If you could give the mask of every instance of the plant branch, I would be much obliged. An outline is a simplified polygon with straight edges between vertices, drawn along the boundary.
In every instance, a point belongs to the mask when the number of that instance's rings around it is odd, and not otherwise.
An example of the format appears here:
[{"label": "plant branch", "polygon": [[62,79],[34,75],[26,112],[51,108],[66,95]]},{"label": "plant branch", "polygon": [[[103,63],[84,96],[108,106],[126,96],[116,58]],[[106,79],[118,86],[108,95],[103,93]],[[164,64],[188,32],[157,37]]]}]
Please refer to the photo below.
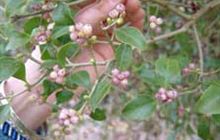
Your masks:
[{"label": "plant branch", "polygon": [[16,21],[30,17],[35,16],[49,12],[53,11],[53,7],[52,9],[45,10],[32,13],[23,15],[15,15],[10,18],[12,18],[12,22],[16,22]]},{"label": "plant branch", "polygon": [[180,11],[180,10],[176,8],[169,4],[171,3],[169,1],[159,0],[154,0],[152,1],[166,8],[180,16],[187,20],[190,20],[191,18],[191,16],[186,14],[185,13]]},{"label": "plant branch", "polygon": [[[12,22],[15,22],[19,20],[34,16],[40,15],[48,12],[52,12],[54,9],[55,8],[51,8],[51,9],[39,11],[28,14],[20,15],[15,15],[10,18],[12,18]],[[66,4],[69,6],[77,5],[81,3],[88,1],[86,0],[77,0],[79,1],[74,1]]]},{"label": "plant branch", "polygon": [[204,56],[202,47],[202,43],[199,36],[196,26],[197,25],[193,25],[193,28],[194,34],[197,44],[199,54],[200,68],[200,78],[199,76],[200,81],[202,81],[204,73]]},{"label": "plant branch", "polygon": [[[73,63],[68,60],[67,59],[68,63],[66,66],[67,67],[74,67],[72,68],[81,67],[88,66],[92,66],[94,65],[90,62],[80,63]],[[105,65],[112,61],[113,60],[108,60],[106,61],[98,61],[94,63],[97,65]]]},{"label": "plant branch", "polygon": [[[214,8],[220,5],[220,1],[218,0],[214,0],[216,1],[213,1],[207,4],[207,6],[197,12],[196,14],[192,15],[191,20],[186,23],[183,27],[175,31],[161,35],[147,41],[148,44],[151,44],[156,42],[157,41],[169,38],[178,34],[185,32],[200,18],[205,14],[210,11],[210,9]],[[156,1],[161,1],[159,0],[153,0]]]},{"label": "plant branch", "polygon": [[29,86],[29,87],[22,91],[16,94],[11,95],[4,97],[0,97],[0,100],[9,99],[11,99],[18,96],[23,94],[29,91],[30,91],[30,89],[34,88],[36,86],[44,79],[47,74],[44,75],[37,81],[33,84]]}]

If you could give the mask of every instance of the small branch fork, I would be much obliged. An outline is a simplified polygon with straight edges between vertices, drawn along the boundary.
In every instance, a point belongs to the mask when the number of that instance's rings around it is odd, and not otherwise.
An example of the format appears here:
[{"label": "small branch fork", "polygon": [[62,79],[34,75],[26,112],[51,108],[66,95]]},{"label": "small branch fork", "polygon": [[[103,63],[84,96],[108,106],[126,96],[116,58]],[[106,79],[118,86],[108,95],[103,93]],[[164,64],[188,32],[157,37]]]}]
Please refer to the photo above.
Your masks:
[{"label": "small branch fork", "polygon": [[[52,12],[54,9],[55,8],[50,8],[52,9],[44,10],[40,11],[31,13],[29,14],[20,15],[16,15],[11,17],[12,21],[13,22],[17,22],[18,20],[25,19],[26,18],[35,16],[43,14],[48,12]],[[80,4],[87,1],[88,0],[77,0],[79,1],[74,1],[66,4],[69,6],[72,6]]]}]

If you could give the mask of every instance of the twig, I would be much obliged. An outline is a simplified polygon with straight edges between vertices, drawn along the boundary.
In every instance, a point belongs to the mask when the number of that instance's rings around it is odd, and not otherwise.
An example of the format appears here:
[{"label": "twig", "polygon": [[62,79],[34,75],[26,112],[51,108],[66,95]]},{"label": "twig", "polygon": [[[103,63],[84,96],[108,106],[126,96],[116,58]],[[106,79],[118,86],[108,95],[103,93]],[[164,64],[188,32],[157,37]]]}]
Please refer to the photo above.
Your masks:
[{"label": "twig", "polygon": [[205,73],[204,71],[203,76],[208,76],[216,74],[220,72],[220,69],[219,69],[209,72],[208,72]]},{"label": "twig", "polygon": [[[89,95],[88,99],[90,99],[94,92],[99,82],[99,80],[96,80],[94,85]],[[82,114],[83,110],[84,110],[88,103],[88,101],[87,99],[79,110],[78,113],[81,114]]]},{"label": "twig", "polygon": [[191,16],[186,14],[182,12],[178,9],[174,7],[171,5],[170,6],[170,2],[162,0],[154,0],[152,1],[166,8],[180,16],[187,20],[190,20],[191,18]]},{"label": "twig", "polygon": [[87,1],[89,0],[77,0],[79,1],[74,1],[67,4],[70,6],[77,5]]},{"label": "twig", "polygon": [[160,40],[166,39],[176,35],[187,31],[188,27],[189,26],[186,26],[182,27],[182,28],[172,32],[164,34],[165,35],[161,35],[146,41],[148,43],[146,44],[151,44],[156,42]]},{"label": "twig", "polygon": [[12,18],[12,22],[15,22],[22,19],[30,17],[35,16],[49,12],[53,11],[53,7],[52,9],[45,10],[32,13],[23,15],[17,15],[10,17]]},{"label": "twig", "polygon": [[[220,5],[220,1],[218,0],[214,0],[216,1],[213,1],[207,4],[207,6],[197,12],[196,14],[192,15],[191,20],[186,23],[182,28],[172,32],[168,33],[165,34],[154,38],[147,41],[148,44],[151,44],[156,42],[157,41],[169,38],[176,35],[184,32],[188,30],[190,26],[191,26],[200,18],[205,14],[210,11],[210,9],[214,8]],[[155,1],[159,1],[161,0],[157,0]]]},{"label": "twig", "polygon": [[[94,65],[90,62],[80,63],[73,63],[68,60],[67,59],[68,63],[66,66],[67,67],[72,67],[74,68],[79,67],[90,66]],[[105,65],[112,61],[113,60],[110,60],[106,61],[99,61],[95,62],[97,66],[98,65]]]},{"label": "twig", "polygon": [[31,85],[26,89],[16,94],[10,95],[5,97],[1,97],[0,100],[9,99],[11,99],[20,95],[24,94],[26,92],[30,91],[30,89],[34,88],[36,86],[44,79],[47,74],[46,74],[42,76],[38,81]]},{"label": "twig", "polygon": [[[44,10],[40,11],[28,14],[22,15],[17,15],[10,17],[12,18],[12,22],[15,22],[21,19],[22,19],[34,16],[40,15],[45,13],[50,12],[54,10],[54,8],[50,8],[52,9]],[[88,1],[86,0],[77,0],[79,1],[74,1],[66,4],[69,6],[71,6],[79,4]]]},{"label": "twig", "polygon": [[202,43],[199,36],[197,29],[195,25],[193,25],[194,37],[195,35],[196,40],[199,53],[200,68],[200,78],[199,76],[200,81],[202,81],[204,73],[204,58],[202,46]]},{"label": "twig", "polygon": [[31,60],[40,65],[42,65],[42,62],[41,62],[35,58],[30,55],[26,56]]}]

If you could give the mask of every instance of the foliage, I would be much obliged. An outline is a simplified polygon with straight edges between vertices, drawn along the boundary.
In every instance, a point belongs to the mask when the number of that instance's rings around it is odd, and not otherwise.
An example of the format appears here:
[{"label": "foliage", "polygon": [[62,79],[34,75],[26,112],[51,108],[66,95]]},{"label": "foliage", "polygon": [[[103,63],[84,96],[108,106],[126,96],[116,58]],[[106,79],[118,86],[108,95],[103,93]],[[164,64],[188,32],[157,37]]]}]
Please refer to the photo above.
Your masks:
[{"label": "foliage", "polygon": [[[38,85],[42,85],[43,89],[40,99],[46,102],[51,95],[55,94],[56,100],[54,105],[59,113],[60,108],[69,108],[68,103],[73,99],[77,98],[77,102],[74,108],[78,115],[83,115],[86,109],[90,110],[89,114],[92,119],[99,121],[103,121],[113,114],[127,120],[138,121],[148,121],[163,116],[168,124],[172,125],[173,133],[169,135],[170,139],[178,135],[184,137],[186,133],[190,136],[197,135],[204,139],[210,140],[215,139],[219,131],[220,117],[220,69],[219,60],[220,56],[219,29],[219,8],[220,2],[216,0],[208,2],[194,2],[199,8],[193,8],[182,1],[171,1],[173,2],[159,0],[143,1],[143,6],[147,16],[143,32],[129,25],[121,25],[114,21],[122,20],[112,18],[111,23],[116,28],[107,28],[102,30],[105,35],[104,40],[99,40],[99,36],[90,34],[89,25],[86,29],[88,34],[81,35],[84,42],[81,45],[73,35],[76,31],[71,31],[71,27],[75,24],[74,17],[78,11],[72,7],[79,1],[61,2],[53,1],[49,8],[36,11],[30,8],[34,4],[39,3],[47,5],[44,1],[24,0],[7,0],[5,1],[0,1],[0,81],[4,81],[13,76],[25,82],[28,88],[33,89]],[[28,83],[25,65],[28,59],[41,66],[40,70],[44,75],[38,82],[33,84]],[[114,59],[99,61],[93,56],[97,43],[111,44],[115,55]],[[0,108],[0,122],[4,121],[9,116],[10,110],[10,105],[2,105]],[[110,97],[116,98],[120,101],[112,105],[117,107],[116,111],[111,112],[107,111],[108,101]],[[112,70],[115,68],[124,71],[130,71],[126,78],[122,76],[115,79],[120,73]],[[41,57],[42,61],[32,55],[32,51],[37,48],[41,50]],[[77,62],[86,48],[88,51],[82,61]],[[153,21],[153,15],[164,21]],[[176,91],[177,97],[172,97],[171,91]],[[163,89],[169,89],[170,92],[163,93]],[[79,94],[77,93],[83,89],[83,93]],[[96,79],[94,77],[91,73],[95,73]],[[187,128],[192,128],[192,132]],[[213,133],[209,132],[212,128]],[[211,6],[213,9],[209,10]],[[10,96],[9,99],[14,98]]]}]

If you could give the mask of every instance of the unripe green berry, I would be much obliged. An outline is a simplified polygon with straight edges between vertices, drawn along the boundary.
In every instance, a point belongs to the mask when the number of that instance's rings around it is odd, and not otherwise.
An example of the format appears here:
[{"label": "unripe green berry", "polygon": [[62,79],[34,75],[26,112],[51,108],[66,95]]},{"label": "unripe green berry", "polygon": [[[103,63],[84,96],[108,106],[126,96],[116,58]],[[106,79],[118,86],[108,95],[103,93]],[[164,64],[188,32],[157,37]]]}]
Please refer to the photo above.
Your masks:
[{"label": "unripe green berry", "polygon": [[118,26],[119,25],[122,25],[124,23],[124,19],[121,17],[119,18],[118,18],[116,22]]}]

